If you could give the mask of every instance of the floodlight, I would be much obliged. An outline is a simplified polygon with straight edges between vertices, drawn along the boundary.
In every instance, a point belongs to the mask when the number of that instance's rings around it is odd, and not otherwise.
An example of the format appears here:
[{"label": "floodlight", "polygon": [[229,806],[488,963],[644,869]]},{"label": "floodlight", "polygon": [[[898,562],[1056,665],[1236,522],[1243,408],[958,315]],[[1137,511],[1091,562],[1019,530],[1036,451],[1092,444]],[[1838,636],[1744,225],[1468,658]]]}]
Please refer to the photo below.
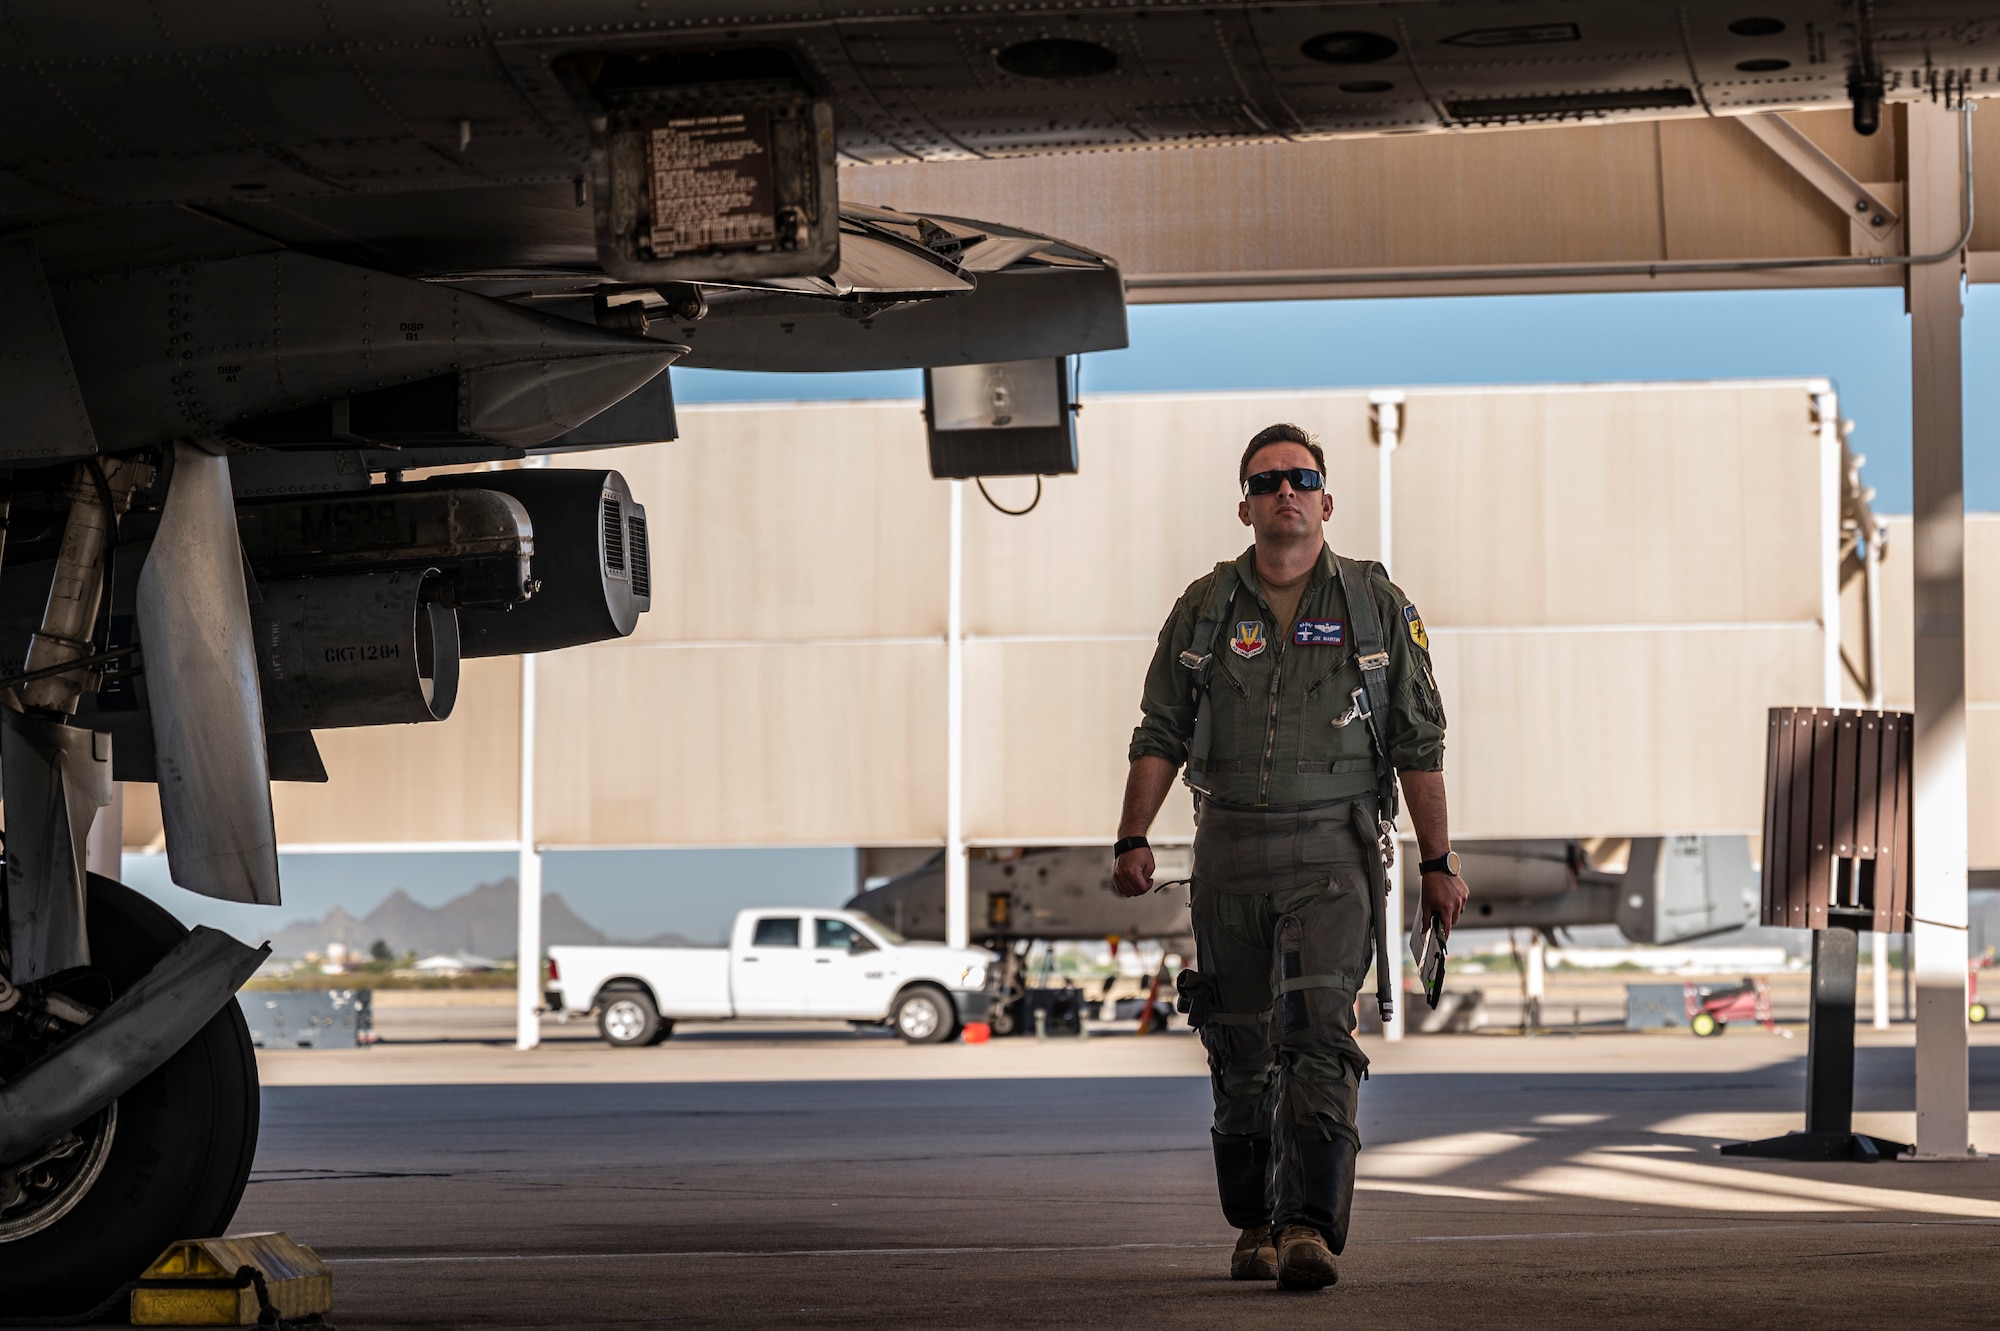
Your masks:
[{"label": "floodlight", "polygon": [[932,475],[941,478],[1075,474],[1078,465],[1067,357],[931,368],[924,375],[925,407]]}]

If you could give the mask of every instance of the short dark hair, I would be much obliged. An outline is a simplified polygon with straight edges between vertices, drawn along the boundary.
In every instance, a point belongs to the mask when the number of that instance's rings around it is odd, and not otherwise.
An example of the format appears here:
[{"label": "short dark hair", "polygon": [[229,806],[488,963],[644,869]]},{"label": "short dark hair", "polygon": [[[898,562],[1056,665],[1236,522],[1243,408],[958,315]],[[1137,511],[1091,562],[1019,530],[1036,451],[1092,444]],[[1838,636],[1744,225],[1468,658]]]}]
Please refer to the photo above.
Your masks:
[{"label": "short dark hair", "polygon": [[1239,486],[1247,484],[1250,461],[1259,450],[1274,444],[1289,442],[1304,446],[1311,454],[1319,471],[1324,475],[1327,470],[1323,450],[1313,436],[1301,427],[1294,424],[1281,422],[1262,429],[1251,438],[1239,464]]}]

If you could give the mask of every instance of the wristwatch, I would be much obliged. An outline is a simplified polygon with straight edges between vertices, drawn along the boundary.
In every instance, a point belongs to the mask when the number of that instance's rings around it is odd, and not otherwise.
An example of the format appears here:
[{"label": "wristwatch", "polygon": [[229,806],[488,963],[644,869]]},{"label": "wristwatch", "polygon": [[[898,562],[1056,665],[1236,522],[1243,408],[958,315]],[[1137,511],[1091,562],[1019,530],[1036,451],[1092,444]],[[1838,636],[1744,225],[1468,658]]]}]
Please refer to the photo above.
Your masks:
[{"label": "wristwatch", "polygon": [[1142,848],[1149,848],[1149,842],[1144,835],[1122,838],[1115,842],[1113,849],[1115,859],[1132,850]]},{"label": "wristwatch", "polygon": [[1418,868],[1421,876],[1437,872],[1442,872],[1454,877],[1459,875],[1460,861],[1456,851],[1448,851],[1443,855],[1435,858],[1420,861]]}]

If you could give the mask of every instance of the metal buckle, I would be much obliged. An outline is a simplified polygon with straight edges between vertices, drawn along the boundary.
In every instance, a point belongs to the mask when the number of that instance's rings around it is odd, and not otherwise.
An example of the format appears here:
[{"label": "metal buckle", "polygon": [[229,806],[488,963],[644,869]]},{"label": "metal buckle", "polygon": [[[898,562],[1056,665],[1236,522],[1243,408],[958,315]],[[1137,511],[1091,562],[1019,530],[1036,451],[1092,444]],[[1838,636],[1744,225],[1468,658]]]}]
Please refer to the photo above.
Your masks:
[{"label": "metal buckle", "polygon": [[1357,664],[1362,671],[1385,670],[1388,666],[1391,659],[1386,651],[1358,657]]},{"label": "metal buckle", "polygon": [[1213,658],[1213,654],[1198,654],[1191,649],[1178,654],[1179,664],[1192,671],[1200,671],[1206,668]]},{"label": "metal buckle", "polygon": [[1359,688],[1352,691],[1350,708],[1340,716],[1331,721],[1331,725],[1336,728],[1344,728],[1355,720],[1372,718],[1372,714],[1366,701],[1365,689]]}]

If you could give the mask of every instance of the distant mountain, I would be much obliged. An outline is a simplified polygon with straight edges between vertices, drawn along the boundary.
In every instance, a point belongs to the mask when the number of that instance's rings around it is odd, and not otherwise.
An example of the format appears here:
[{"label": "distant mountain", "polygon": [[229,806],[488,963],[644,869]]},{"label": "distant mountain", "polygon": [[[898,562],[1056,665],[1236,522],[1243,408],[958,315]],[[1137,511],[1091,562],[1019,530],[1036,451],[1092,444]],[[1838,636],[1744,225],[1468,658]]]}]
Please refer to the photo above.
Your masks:
[{"label": "distant mountain", "polygon": [[[483,885],[436,908],[422,906],[400,888],[358,921],[338,905],[319,921],[295,921],[271,937],[273,956],[296,959],[309,952],[323,953],[333,941],[363,953],[379,938],[396,954],[468,953],[499,958],[513,957],[516,951],[518,890],[512,877]],[[547,894],[543,901],[543,945],[601,945],[613,940],[575,914],[559,894]],[[686,940],[674,933],[646,940],[647,946],[687,946]]]}]

